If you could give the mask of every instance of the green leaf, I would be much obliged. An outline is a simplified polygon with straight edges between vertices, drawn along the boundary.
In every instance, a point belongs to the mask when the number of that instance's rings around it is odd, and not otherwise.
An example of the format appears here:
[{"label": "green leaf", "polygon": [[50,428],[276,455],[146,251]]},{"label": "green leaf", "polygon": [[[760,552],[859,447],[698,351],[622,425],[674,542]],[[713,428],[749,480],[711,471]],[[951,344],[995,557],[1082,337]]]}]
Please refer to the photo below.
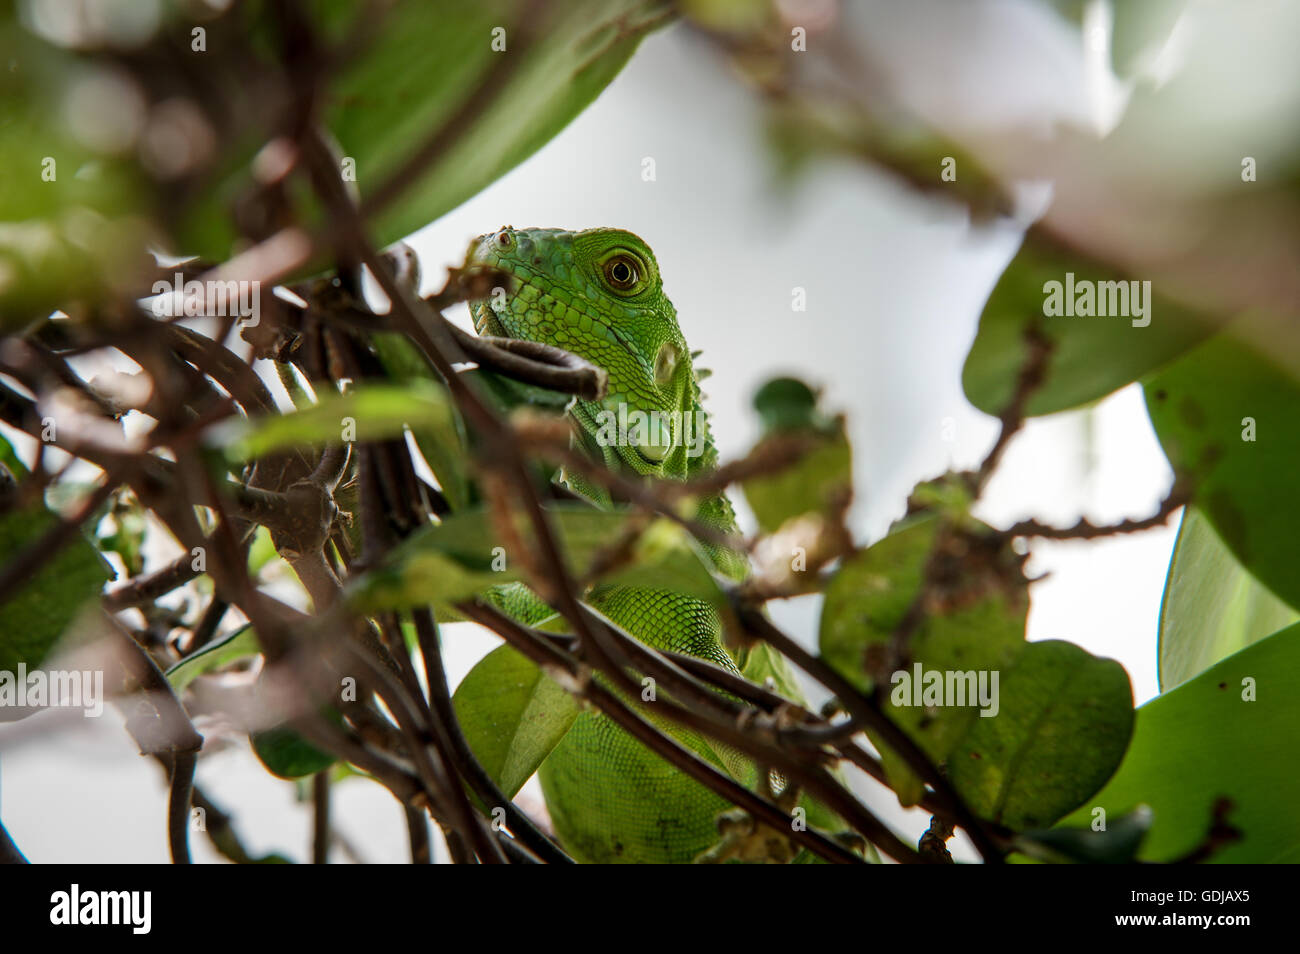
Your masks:
[{"label": "green leaf", "polygon": [[742,671],[743,678],[760,685],[766,685],[774,691],[800,705],[806,705],[805,697],[786,658],[767,643],[759,643],[750,649],[744,660]]},{"label": "green leaf", "polygon": [[1112,5],[1114,21],[1112,30],[1111,55],[1114,70],[1119,77],[1126,77],[1132,74],[1143,58],[1156,53],[1167,40],[1186,5],[1186,0],[1118,0]]},{"label": "green leaf", "polygon": [[261,651],[252,627],[246,625],[225,637],[208,645],[171,666],[166,673],[166,677],[177,692],[184,690],[195,678],[239,660],[259,655]]},{"label": "green leaf", "polygon": [[[936,515],[920,515],[901,522],[887,537],[845,561],[826,588],[819,633],[820,654],[863,691],[872,689],[874,663],[884,653],[919,592],[926,562],[938,546],[946,553],[978,545],[979,532],[960,532]],[[1010,666],[1023,645],[1028,599],[1019,557],[1000,546],[983,559],[968,562],[971,570],[945,582],[942,593],[947,612],[931,613],[909,639],[913,663],[926,672],[1002,670]],[[891,674],[894,690],[880,686],[883,709],[935,760],[943,761],[978,716],[974,705],[935,707],[912,704],[912,696],[903,690],[903,676],[913,679],[916,669]],[[895,752],[873,737],[892,787],[904,805],[913,804],[921,795],[922,784]]]},{"label": "green leaf", "polygon": [[1209,860],[1222,863],[1283,863],[1300,861],[1300,777],[1295,770],[1300,751],[1296,728],[1300,723],[1300,623],[1249,646],[1138,709],[1133,737],[1122,765],[1103,790],[1063,822],[1068,825],[1088,825],[1095,807],[1101,807],[1113,819],[1143,803],[1154,811],[1154,823],[1139,855],[1143,861],[1171,861],[1202,844],[1216,799],[1224,796],[1233,802],[1228,822],[1244,831],[1244,840],[1221,847]]},{"label": "green leaf", "polygon": [[275,560],[279,558],[274,542],[269,530],[264,526],[258,526],[254,532],[253,540],[249,548],[248,568],[250,573],[257,574]]},{"label": "green leaf", "polygon": [[984,817],[1016,829],[1047,827],[1097,792],[1120,764],[1133,727],[1133,699],[1128,675],[1117,661],[1094,657],[1070,642],[1051,640],[1025,644],[1010,668],[1002,672],[995,690],[995,715],[977,717],[948,757],[948,777],[973,809]]},{"label": "green leaf", "polygon": [[[628,560],[600,576],[601,584],[634,586],[662,589],[717,604],[723,603],[723,596],[696,541],[683,526],[660,517],[654,520],[640,533],[632,547]],[[561,537],[567,540],[569,535],[561,522]]]},{"label": "green leaf", "polygon": [[[494,586],[523,580],[521,556],[509,553],[497,539],[489,513],[483,508],[450,515],[437,525],[420,530],[394,549],[385,563],[364,575],[350,586],[350,599],[362,611],[407,609],[432,603],[441,607],[483,593]],[[601,577],[602,582],[655,586],[718,603],[722,596],[694,541],[682,528],[664,519],[651,522],[632,546],[627,563],[619,563]],[[597,567],[597,563],[622,543],[635,515],[629,511],[601,511],[581,503],[562,503],[547,507],[562,550],[576,575],[583,579]]]},{"label": "green leaf", "polygon": [[817,394],[808,384],[796,378],[778,377],[768,381],[754,394],[753,405],[762,423],[762,432],[765,436],[780,432],[802,431],[809,429],[834,430],[826,425],[833,423],[817,410]]},{"label": "green leaf", "polygon": [[17,480],[23,478],[30,472],[19,457],[8,439],[0,434],[0,467],[7,469],[11,477]]},{"label": "green leaf", "polygon": [[1046,414],[1090,403],[1141,377],[1195,345],[1216,327],[1216,319],[1178,303],[1154,288],[1146,300],[1150,325],[1136,328],[1129,317],[1051,317],[1044,315],[1047,282],[1061,282],[1063,298],[1067,273],[1073,274],[1074,289],[1082,288],[1081,282],[1127,281],[1132,277],[1037,238],[1026,242],[994,288],[982,314],[979,329],[963,368],[963,386],[970,403],[990,414],[1001,414],[1009,404],[1030,350],[1025,333],[1032,330],[1054,344],[1043,383],[1034,390],[1027,404],[1028,415]]},{"label": "green leaf", "polygon": [[1282,353],[1294,336],[1293,326],[1255,318],[1234,325],[1144,382],[1148,410],[1158,437],[1175,470],[1193,484],[1195,502],[1225,544],[1247,570],[1292,607],[1300,608],[1300,576],[1295,571],[1297,530],[1300,526],[1300,497],[1296,493],[1294,476],[1300,469],[1300,388],[1293,377],[1266,357],[1261,349],[1270,348],[1272,354]]},{"label": "green leaf", "polygon": [[[433,472],[445,497],[453,510],[460,510],[469,503],[471,495],[466,431],[463,419],[453,403],[447,402],[447,413],[428,416],[412,427],[412,433],[421,454]],[[434,374],[427,360],[404,335],[382,332],[371,335],[372,345],[390,377],[399,382],[434,382]]]},{"label": "green leaf", "polygon": [[223,447],[228,460],[233,464],[291,447],[306,447],[342,441],[379,441],[400,436],[407,425],[440,433],[456,427],[450,401],[443,387],[430,381],[413,380],[404,384],[361,386],[345,394],[329,394],[308,409],[250,419],[233,419],[228,426],[212,430],[211,440]]},{"label": "green leaf", "polygon": [[[84,535],[77,532],[50,561],[46,562],[0,605],[0,671],[16,672],[21,662],[30,670],[38,667],[85,604],[99,593],[104,583],[113,577],[113,570]],[[30,507],[0,515],[0,554],[6,562],[20,556],[24,548],[54,527],[60,518],[42,507]]]},{"label": "green leaf", "polygon": [[[1141,806],[1133,811],[1109,821],[1105,828],[1096,831],[1091,827],[1059,827],[1025,832],[1016,837],[1015,844],[1018,851],[1028,858],[1052,863],[1127,864],[1134,861],[1153,820],[1149,807]],[[1012,861],[1020,860],[1013,854]]]},{"label": "green leaf", "polygon": [[0,327],[10,328],[47,315],[56,307],[69,308],[74,302],[97,303],[142,281],[154,265],[147,249],[150,229],[140,211],[143,204],[142,178],[131,156],[104,155],[87,146],[73,120],[74,91],[95,90],[101,104],[112,108],[120,87],[116,76],[72,53],[47,44],[22,28],[7,3],[0,19],[0,123],[0,155],[4,156],[6,174],[0,177],[0,204],[5,222],[0,223]]},{"label": "green leaf", "polygon": [[537,408],[561,417],[574,399],[572,395],[515,380],[493,371],[479,367],[462,372],[462,378],[473,383],[483,397],[503,416],[520,407]]},{"label": "green leaf", "polygon": [[[147,257],[146,235],[138,220],[111,220],[85,208],[66,211],[48,220],[0,223],[0,327],[13,331],[25,321],[43,318],[57,307],[70,308],[76,303],[96,304],[110,296],[114,290],[125,290],[133,279],[143,281],[151,263]],[[32,172],[30,177],[39,184],[38,173]]]},{"label": "green leaf", "polygon": [[[342,60],[322,96],[323,123],[337,145],[340,162],[348,158],[363,202],[461,109],[480,84],[499,76],[503,86],[457,118],[450,141],[395,200],[371,220],[371,235],[384,246],[434,221],[504,175],[554,137],[612,81],[649,31],[667,21],[665,5],[654,0],[578,0],[562,4],[529,5],[521,0],[490,0],[475,3],[441,0],[375,6],[362,0],[319,0],[311,6],[317,27],[339,44],[365,36],[356,56]],[[216,184],[179,239],[186,253],[226,259],[234,238],[222,204],[248,186],[248,163],[242,161],[226,182]],[[255,34],[263,38],[275,35],[269,17],[252,24]],[[504,30],[505,51],[493,50],[494,28]],[[526,45],[522,18],[527,11],[534,40]]]},{"label": "green leaf", "polygon": [[789,520],[810,513],[824,514],[846,499],[852,488],[851,449],[848,441],[842,437],[826,441],[804,455],[797,464],[772,475],[752,478],[744,481],[742,489],[763,533],[774,533]]},{"label": "green leaf", "polygon": [[1300,619],[1300,614],[1276,597],[1238,562],[1197,507],[1186,507],[1169,567],[1160,614],[1159,657],[1159,680],[1162,692],[1174,688],[1220,660]]},{"label": "green leaf", "polygon": [[[429,223],[491,184],[554,137],[614,79],[648,31],[664,22],[665,5],[645,0],[591,0],[533,7],[515,0],[468,4],[454,0],[394,6],[387,14],[376,42],[333,82],[325,118],[344,155],[354,157],[363,201],[369,188],[384,180],[435,129],[464,104],[470,90],[495,71],[510,69],[509,81],[497,97],[470,116],[454,142],[373,225],[379,244],[387,244]],[[525,9],[534,12],[534,40],[525,48],[520,18]],[[493,29],[504,29],[505,51],[492,50]],[[351,3],[354,15],[370,10],[367,4]]]},{"label": "green leaf", "polygon": [[[807,701],[788,660],[767,643],[759,643],[749,650],[742,667],[742,674],[747,680],[766,687],[801,706],[807,706]],[[805,810],[808,823],[817,829],[834,832],[846,828],[843,819],[820,802],[810,798],[805,793],[800,796],[799,803]],[[800,852],[794,863],[814,863],[815,856],[805,850]],[[843,784],[848,784],[840,766],[830,768],[832,775]],[[875,863],[880,859],[874,846],[868,846],[867,858]]]},{"label": "green leaf", "polygon": [[579,712],[579,706],[572,696],[527,658],[509,646],[500,646],[483,658],[464,678],[453,695],[453,703],[461,726],[470,747],[484,768],[508,798],[512,798],[569,730]]},{"label": "green leaf", "polygon": [[313,775],[331,766],[336,761],[335,757],[316,748],[295,731],[286,727],[277,727],[254,733],[249,736],[254,752],[269,772],[281,778],[292,779]]}]

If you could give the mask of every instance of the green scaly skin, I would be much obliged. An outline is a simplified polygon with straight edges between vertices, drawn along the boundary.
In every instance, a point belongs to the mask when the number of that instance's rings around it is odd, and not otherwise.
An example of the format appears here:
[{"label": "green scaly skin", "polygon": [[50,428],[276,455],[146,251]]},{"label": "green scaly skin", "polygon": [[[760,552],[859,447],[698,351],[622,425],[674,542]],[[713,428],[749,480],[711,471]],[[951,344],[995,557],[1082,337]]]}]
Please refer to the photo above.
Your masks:
[{"label": "green scaly skin", "polygon": [[[470,305],[478,333],[527,339],[563,348],[606,370],[610,384],[603,402],[574,401],[570,410],[577,444],[590,456],[619,471],[682,480],[715,468],[717,457],[701,407],[698,383],[674,307],[664,293],[655,258],[643,240],[625,230],[597,229],[578,232],[506,228],[474,240],[469,261],[499,268],[513,276],[515,287]],[[716,816],[730,804],[658,757],[600,713],[584,713],[538,771],[548,808],[560,842],[581,862],[687,863],[717,841]],[[709,604],[663,590],[605,585],[586,595],[589,604],[652,647],[694,654],[739,673],[738,665],[722,643],[719,619]],[[693,457],[684,433],[642,441],[642,446],[600,440],[599,411],[617,411],[621,402],[631,411],[658,411],[671,423],[687,412],[706,427]],[[704,757],[727,768],[745,784],[753,783],[754,769],[733,753],[717,750],[702,737],[673,728],[671,734]],[[497,598],[505,611],[531,625],[553,615],[525,586],[506,587]],[[724,532],[736,530],[734,511],[724,494],[702,501],[697,519]],[[721,547],[705,547],[720,573],[739,580],[748,570],[743,556]],[[572,488],[600,505],[610,503],[606,493],[571,473],[563,477]]]}]

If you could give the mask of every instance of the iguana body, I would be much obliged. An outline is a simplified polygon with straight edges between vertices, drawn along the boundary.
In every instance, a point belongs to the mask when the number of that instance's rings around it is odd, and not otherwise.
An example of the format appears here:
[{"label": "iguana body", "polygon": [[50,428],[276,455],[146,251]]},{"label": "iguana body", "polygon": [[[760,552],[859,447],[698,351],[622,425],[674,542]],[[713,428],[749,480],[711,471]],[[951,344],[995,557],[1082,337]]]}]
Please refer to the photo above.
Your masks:
[{"label": "iguana body", "polygon": [[[605,228],[578,232],[506,228],[475,240],[471,260],[509,272],[514,285],[471,306],[479,334],[524,338],[565,348],[607,371],[609,395],[600,403],[577,400],[571,407],[576,442],[589,455],[614,469],[674,479],[687,479],[716,467],[716,453],[709,437],[691,357],[649,247],[632,233]],[[580,860],[592,862],[688,862],[717,840],[716,815],[730,806],[722,799],[658,757],[601,714],[584,712],[538,771],[549,810],[560,842]],[[719,619],[709,604],[668,591],[624,586],[602,586],[587,595],[587,602],[646,644],[699,656],[738,672],[736,662],[722,643]],[[609,440],[610,411],[617,419],[620,403],[629,411],[659,412],[673,433],[628,432],[626,440]],[[500,601],[507,612],[532,624],[552,612],[520,585],[506,590]],[[711,761],[725,763],[743,782],[752,782],[753,768],[734,758],[722,758],[705,739],[674,729],[675,736]],[[735,531],[734,511],[724,495],[704,500],[697,516],[702,523],[727,532]],[[743,557],[725,548],[705,546],[719,573],[738,579],[747,571]],[[564,475],[570,486],[598,504],[608,504],[609,496],[574,473]],[[704,426],[698,444],[689,445],[682,421]]]}]

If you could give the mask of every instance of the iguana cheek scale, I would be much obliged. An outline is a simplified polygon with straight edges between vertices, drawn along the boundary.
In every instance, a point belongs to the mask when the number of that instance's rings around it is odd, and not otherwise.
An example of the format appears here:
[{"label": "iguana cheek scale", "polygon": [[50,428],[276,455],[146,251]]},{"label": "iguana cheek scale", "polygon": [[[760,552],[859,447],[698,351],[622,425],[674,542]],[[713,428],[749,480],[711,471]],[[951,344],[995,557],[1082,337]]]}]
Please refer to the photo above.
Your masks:
[{"label": "iguana cheek scale", "polygon": [[[654,255],[638,236],[616,229],[569,230],[505,228],[479,237],[470,246],[470,261],[508,272],[514,284],[470,305],[479,334],[521,338],[557,346],[583,357],[608,372],[608,396],[600,402],[577,400],[571,405],[577,443],[586,453],[617,470],[684,480],[717,467],[717,455],[708,432],[692,357],[680,330],[675,309],[665,294]],[[583,713],[538,771],[556,833],[567,850],[582,862],[689,862],[717,840],[716,816],[730,804],[658,757],[600,713]],[[736,672],[737,664],[722,643],[720,621],[711,605],[669,591],[625,586],[599,586],[585,597],[591,605],[649,646],[693,654]],[[600,428],[621,411],[659,416],[677,430],[648,442],[643,432],[611,444]],[[524,586],[504,587],[496,597],[505,611],[527,623],[537,623],[554,613]],[[706,759],[725,765],[747,785],[753,782],[753,767],[717,751],[707,740],[663,722],[659,725]],[[704,500],[697,517],[703,523],[725,532],[736,531],[734,511],[724,494]],[[708,544],[704,547],[720,573],[739,580],[748,569],[741,554]],[[609,505],[608,494],[571,472],[565,482],[598,505]],[[703,428],[693,446],[685,438],[686,421]]]}]

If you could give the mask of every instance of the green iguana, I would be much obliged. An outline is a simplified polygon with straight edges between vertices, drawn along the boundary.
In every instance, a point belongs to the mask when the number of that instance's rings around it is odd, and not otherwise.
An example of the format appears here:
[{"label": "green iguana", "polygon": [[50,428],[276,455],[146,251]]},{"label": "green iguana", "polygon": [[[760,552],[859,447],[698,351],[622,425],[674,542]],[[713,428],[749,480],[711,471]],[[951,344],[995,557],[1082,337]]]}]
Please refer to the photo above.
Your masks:
[{"label": "green iguana", "polygon": [[[569,406],[577,446],[610,469],[682,480],[714,469],[717,456],[701,406],[697,374],[650,248],[634,234],[614,229],[571,231],[505,228],[474,240],[468,261],[505,271],[514,284],[470,305],[479,334],[527,339],[563,348],[606,370],[609,394],[600,403],[577,399]],[[600,713],[583,712],[538,772],[557,837],[578,860],[590,862],[690,862],[718,841],[718,815],[730,807],[727,802],[651,752]],[[741,668],[723,643],[718,615],[708,603],[663,590],[605,585],[585,595],[588,603],[649,646],[693,654],[738,673]],[[694,734],[673,727],[673,736],[752,787],[755,770],[741,758]],[[525,623],[538,624],[554,612],[520,584],[502,587],[495,598],[503,610]],[[797,699],[797,690],[783,658],[763,647],[747,670],[759,677],[773,676],[781,690]],[[723,532],[736,531],[734,511],[724,493],[702,501],[696,519]],[[748,571],[743,555],[707,542],[703,547],[719,573],[738,580]],[[610,495],[575,473],[561,475],[570,488],[599,505],[610,505]],[[618,429],[621,420],[657,421],[663,425]]]}]

